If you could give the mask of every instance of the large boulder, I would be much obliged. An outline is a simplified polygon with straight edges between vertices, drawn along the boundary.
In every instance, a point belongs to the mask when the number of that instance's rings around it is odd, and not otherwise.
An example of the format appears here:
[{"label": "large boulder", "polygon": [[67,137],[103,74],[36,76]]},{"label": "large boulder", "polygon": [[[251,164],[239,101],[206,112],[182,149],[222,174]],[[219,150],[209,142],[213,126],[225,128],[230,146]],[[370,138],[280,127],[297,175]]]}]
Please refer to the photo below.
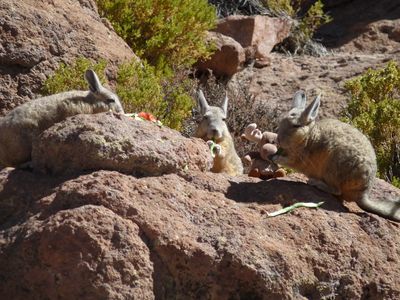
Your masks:
[{"label": "large boulder", "polygon": [[255,59],[255,63],[260,66],[264,66],[270,63],[269,55],[273,47],[284,40],[289,35],[291,27],[291,23],[289,19],[285,18],[274,18],[260,15],[252,16],[233,15],[220,20],[215,31],[231,37],[238,42],[246,51],[247,59]]},{"label": "large boulder", "polygon": [[[246,93],[243,98],[250,95],[254,97],[254,102],[251,102],[251,110],[247,110],[241,115],[246,115],[250,123],[256,121],[260,128],[273,131],[277,129],[280,119],[291,107],[294,93],[300,89],[307,91],[309,103],[317,94],[322,93],[321,106],[319,112],[320,117],[340,118],[351,97],[345,86],[346,82],[362,74],[370,68],[383,68],[390,59],[400,60],[400,51],[394,54],[334,53],[325,57],[297,56],[290,57],[275,53],[270,53],[271,65],[261,68],[246,68],[233,76],[228,85],[229,93],[233,95]],[[265,111],[264,115],[257,115],[258,111]]]},{"label": "large boulder", "polygon": [[32,164],[34,169],[54,174],[75,173],[84,171],[105,169],[143,176],[155,176],[170,173],[178,173],[190,170],[198,170],[205,171],[209,169],[212,161],[209,149],[202,139],[183,137],[179,132],[165,127],[161,127],[152,122],[137,120],[123,115],[111,113],[102,113],[91,115],[77,115],[55,125],[43,132],[33,145],[32,156]]},{"label": "large boulder", "polygon": [[[303,183],[300,176],[277,180],[263,181],[246,177],[231,177],[221,174],[194,172],[179,176],[172,174],[156,177],[137,178],[116,172],[100,171],[70,179],[49,177],[18,170],[7,169],[0,172],[0,293],[4,299],[210,299],[400,299],[400,279],[398,275],[400,267],[400,225],[363,211],[351,203],[345,207],[335,198]],[[302,208],[282,216],[268,218],[266,213],[297,201],[326,201],[318,210]],[[372,198],[377,201],[384,197],[400,197],[400,191],[377,179]]]},{"label": "large boulder", "polygon": [[[116,214],[110,212],[108,208],[95,205],[89,205],[48,215],[43,221],[33,218],[25,221],[20,229],[27,232],[22,241],[18,238],[9,241],[9,247],[4,247],[0,257],[0,262],[4,271],[10,275],[7,286],[2,285],[0,289],[3,299],[128,299],[135,295],[141,299],[154,299],[153,288],[153,267],[146,242],[140,237],[140,229],[136,224]],[[20,250],[13,254],[13,246]],[[9,263],[4,262],[6,258],[13,260]],[[18,269],[21,271],[18,275],[14,272]]]},{"label": "large boulder", "polygon": [[230,77],[242,69],[243,69],[246,58],[244,49],[239,43],[232,38],[215,32],[208,32],[207,38],[207,42],[211,44],[215,47],[215,51],[212,56],[208,59],[204,61],[200,61],[196,64],[196,68],[201,71],[210,70],[217,76],[226,76]]},{"label": "large boulder", "polygon": [[109,62],[108,74],[110,79],[115,75],[116,65],[122,62],[136,57],[132,51],[127,45],[113,30],[110,24],[99,16],[94,0],[67,1],[61,0],[1,0],[0,5],[0,116],[20,104],[38,96],[44,80],[53,72],[60,62],[69,63],[81,56],[96,60],[102,58]]},{"label": "large boulder", "polygon": [[[387,53],[393,55],[398,53],[400,38],[399,39],[400,27],[400,6],[398,1],[388,0],[382,0],[378,1],[372,0],[324,0],[325,10],[332,17],[332,21],[318,29],[317,38],[323,40],[324,44],[333,47],[336,51],[351,52],[359,52],[363,54],[368,54]],[[397,59],[393,56],[392,59]]]}]

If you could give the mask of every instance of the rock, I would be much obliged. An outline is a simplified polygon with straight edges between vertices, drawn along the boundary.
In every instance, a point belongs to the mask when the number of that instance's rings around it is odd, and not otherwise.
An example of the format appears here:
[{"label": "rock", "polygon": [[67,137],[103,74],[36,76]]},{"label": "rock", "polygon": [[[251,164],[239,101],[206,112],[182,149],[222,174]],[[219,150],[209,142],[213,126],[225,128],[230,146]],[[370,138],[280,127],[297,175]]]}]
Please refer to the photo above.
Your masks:
[{"label": "rock", "polygon": [[156,176],[169,173],[178,173],[189,170],[208,170],[212,163],[210,152],[205,142],[195,138],[190,139],[184,137],[177,131],[164,127],[160,127],[151,122],[134,120],[133,118],[111,113],[102,113],[93,115],[78,115],[67,119],[51,127],[42,133],[38,140],[33,143],[32,158],[32,164],[34,169],[54,174],[75,173],[90,170],[106,169],[143,176]]},{"label": "rock", "polygon": [[[234,178],[221,174],[190,172],[182,176],[171,174],[158,177],[136,178],[115,172],[101,171],[71,179],[49,177],[18,170],[7,169],[0,172],[0,292],[4,299],[56,299],[127,299],[320,299],[334,297],[340,299],[399,299],[400,293],[399,267],[400,224],[363,212],[353,204],[343,207],[338,200],[303,183],[303,177],[294,174],[285,179],[262,181],[243,176]],[[302,208],[276,218],[267,218],[266,213],[297,201],[326,201],[318,210]],[[400,191],[377,180],[373,197],[400,197]],[[383,189],[388,192],[380,194]]]},{"label": "rock", "polygon": [[269,64],[269,55],[273,47],[284,40],[290,34],[291,24],[288,19],[280,18],[273,18],[266,16],[256,15],[258,16],[251,16],[233,15],[219,21],[215,31],[230,37],[239,42],[246,51],[246,60],[255,59],[258,66],[264,66]]},{"label": "rock", "polygon": [[400,46],[400,19],[395,20],[379,20],[366,25],[367,24],[356,24],[352,26],[353,30],[352,35],[359,34],[340,46],[341,50],[366,53],[389,53],[397,52]]},{"label": "rock", "polygon": [[19,104],[39,96],[41,87],[46,77],[50,76],[61,62],[70,63],[78,57],[83,56],[95,60],[104,59],[109,63],[108,68],[109,75],[113,76],[116,72],[116,66],[122,62],[136,57],[127,45],[109,26],[105,26],[97,11],[95,0],[66,1],[60,0],[1,0],[0,5],[0,117]]},{"label": "rock", "polygon": [[[242,99],[251,95],[254,99],[249,110],[245,110],[241,115],[247,115],[248,124],[256,121],[259,127],[271,131],[275,131],[283,114],[290,109],[294,93],[300,89],[307,91],[309,101],[320,92],[322,96],[321,105],[319,112],[320,118],[339,118],[350,99],[349,93],[345,88],[345,83],[363,73],[369,68],[377,69],[385,67],[389,59],[400,60],[400,51],[396,54],[368,54],[342,53],[338,52],[322,57],[315,57],[303,55],[290,57],[275,53],[270,54],[271,65],[261,68],[246,68],[234,75],[230,81],[228,87],[230,95],[242,95]],[[258,115],[259,110],[266,112],[262,115]],[[232,102],[241,100],[232,98]],[[235,134],[241,135],[241,131]],[[244,91],[248,94],[243,95]]]},{"label": "rock", "polygon": [[[7,288],[1,287],[3,297],[10,299],[54,299],[58,298],[71,299],[127,299],[134,295],[138,295],[142,299],[154,299],[152,288],[154,283],[152,276],[153,267],[148,247],[140,237],[138,225],[115,214],[103,207],[89,205],[66,211],[60,211],[42,220],[29,220],[21,226],[21,230],[26,230],[27,234],[23,240],[14,240],[11,245],[18,248],[21,252],[15,253],[8,252],[3,254],[0,260],[12,277],[15,269],[21,270],[20,277],[15,277],[13,281],[9,282]],[[10,264],[4,263],[5,256],[11,259]],[[26,290],[20,290],[21,286],[26,286]]]},{"label": "rock", "polygon": [[230,77],[242,69],[245,61],[245,52],[242,46],[237,42],[233,39],[227,36],[214,32],[208,32],[207,41],[213,45],[214,45],[216,49],[212,56],[207,61],[201,61],[196,64],[196,69],[203,71],[208,69],[212,70],[213,74],[220,76],[226,76]]},{"label": "rock", "polygon": [[[153,299],[152,287],[153,283],[152,272],[153,268],[148,248],[145,243],[140,237],[140,230],[136,224],[113,213],[107,208],[94,205],[90,205],[50,213],[43,211],[35,217],[26,219],[19,229],[27,233],[22,240],[14,236],[7,239],[9,247],[5,247],[5,235],[0,238],[2,249],[0,259],[3,271],[9,273],[7,286],[0,285],[1,296],[7,299],[53,299],[57,298],[72,299],[127,299],[133,294],[138,296],[142,299]],[[48,183],[34,181],[28,175],[26,185],[39,184],[35,187],[31,186],[33,197],[37,197],[36,191],[42,192],[49,188]],[[2,200],[18,199],[16,195],[11,198],[1,197]],[[2,214],[1,218],[3,222],[7,214]],[[16,253],[14,247],[19,249]],[[22,286],[27,287],[21,291]],[[32,194],[27,198],[32,199]],[[48,178],[48,182],[53,181]]]},{"label": "rock", "polygon": [[392,54],[398,52],[400,40],[395,29],[394,33],[385,30],[381,31],[382,27],[387,29],[392,28],[400,28],[400,6],[398,2],[390,0],[380,0],[382,1],[368,0],[363,1],[355,0],[324,0],[325,10],[333,18],[332,22],[325,25],[320,28],[317,33],[317,38],[323,41],[325,45],[332,47],[337,51],[348,52],[360,52],[364,54],[391,53]]}]

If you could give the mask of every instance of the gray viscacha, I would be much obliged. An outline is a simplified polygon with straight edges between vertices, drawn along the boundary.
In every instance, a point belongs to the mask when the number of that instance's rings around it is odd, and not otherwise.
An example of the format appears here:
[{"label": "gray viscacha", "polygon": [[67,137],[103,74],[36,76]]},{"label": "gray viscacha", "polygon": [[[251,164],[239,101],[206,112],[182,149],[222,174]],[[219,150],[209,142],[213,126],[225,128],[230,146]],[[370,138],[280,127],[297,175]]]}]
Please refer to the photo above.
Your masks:
[{"label": "gray viscacha", "polygon": [[17,167],[29,162],[31,158],[32,142],[36,138],[45,130],[55,124],[71,116],[79,114],[92,114],[109,111],[110,110],[119,113],[124,112],[120,102],[118,96],[109,90],[102,86],[95,72],[88,69],[85,73],[85,78],[89,85],[89,91],[72,91],[60,93],[36,99],[23,104],[10,111],[6,116],[0,118],[0,165],[8,167]]},{"label": "gray viscacha", "polygon": [[230,175],[238,175],[243,173],[243,164],[235,149],[232,137],[227,127],[225,120],[227,116],[227,111],[228,99],[226,95],[222,107],[213,106],[209,106],[204,96],[203,92],[199,89],[198,96],[198,103],[200,111],[202,117],[195,132],[195,136],[204,140],[207,141],[213,140],[216,144],[216,153],[213,162],[212,172],[219,173],[226,173]]},{"label": "gray viscacha", "polygon": [[295,169],[309,177],[309,184],[313,185],[322,190],[335,195],[344,200],[356,202],[362,209],[396,221],[400,221],[400,200],[373,201],[368,197],[375,178],[377,169],[376,155],[369,139],[357,129],[350,125],[335,119],[324,119],[316,122],[321,96],[316,97],[306,108],[306,96],[303,91],[299,91],[294,95],[292,108],[281,121],[278,130],[278,146],[283,149],[283,154],[275,155],[273,159],[276,163]]}]

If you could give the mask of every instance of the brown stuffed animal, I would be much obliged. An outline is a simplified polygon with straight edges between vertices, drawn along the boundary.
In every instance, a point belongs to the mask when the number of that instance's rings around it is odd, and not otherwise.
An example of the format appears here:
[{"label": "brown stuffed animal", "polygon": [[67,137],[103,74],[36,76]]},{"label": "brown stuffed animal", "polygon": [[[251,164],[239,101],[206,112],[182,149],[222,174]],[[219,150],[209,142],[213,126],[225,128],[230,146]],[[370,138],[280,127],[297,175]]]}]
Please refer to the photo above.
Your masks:
[{"label": "brown stuffed animal", "polygon": [[276,144],[277,134],[270,132],[266,131],[262,133],[257,127],[256,123],[252,123],[247,126],[241,137],[248,140],[257,143],[258,151],[248,153],[242,158],[245,163],[250,164],[250,170],[248,175],[252,177],[258,177],[262,179],[267,179],[279,177],[283,177],[286,175],[286,171],[271,161],[270,157],[275,154],[278,150]]}]

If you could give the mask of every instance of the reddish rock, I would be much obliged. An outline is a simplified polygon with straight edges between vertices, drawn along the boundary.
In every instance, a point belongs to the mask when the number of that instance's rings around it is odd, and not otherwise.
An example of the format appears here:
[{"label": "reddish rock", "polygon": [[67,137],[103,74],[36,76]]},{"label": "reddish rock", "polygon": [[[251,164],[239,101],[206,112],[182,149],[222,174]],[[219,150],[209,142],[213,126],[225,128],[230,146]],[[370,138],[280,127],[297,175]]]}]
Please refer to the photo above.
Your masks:
[{"label": "reddish rock", "polygon": [[[220,174],[193,172],[183,172],[155,177],[138,178],[111,171],[100,171],[71,178],[53,177],[19,170],[3,169],[0,173],[0,296],[5,299],[317,299],[400,299],[400,253],[400,225],[363,211],[354,204],[343,205],[335,198],[304,184],[304,177],[295,174],[285,179],[262,181],[244,176],[235,178]],[[399,6],[393,1],[330,0],[324,2],[337,3],[334,23],[351,32],[361,16],[378,17],[376,6],[383,7],[385,18],[366,22],[373,30],[363,28],[351,35],[344,35],[340,50],[353,53],[336,52],[324,57],[271,55],[271,65],[260,70],[248,68],[234,76],[229,86],[249,89],[256,102],[251,108],[252,112],[257,111],[257,104],[268,107],[272,114],[256,119],[250,114],[245,117],[267,130],[260,122],[273,122],[290,104],[294,91],[300,88],[323,93],[321,112],[323,116],[337,116],[348,98],[343,86],[345,81],[360,74],[370,67],[382,67],[390,59],[399,59],[397,22]],[[59,61],[72,59],[78,53],[98,55],[94,41],[84,35],[87,17],[98,25],[93,0],[55,2],[57,9],[48,1],[5,1],[0,2],[0,63],[0,100],[2,112],[35,94],[40,84]],[[123,149],[137,149],[130,136],[135,129],[114,129],[116,121],[107,115],[102,126],[99,120],[89,122],[93,128],[73,120],[75,131],[59,126],[60,133],[52,132],[44,138],[49,147],[37,148],[49,154],[50,168],[65,170],[73,160],[77,170],[88,153],[94,153],[97,166],[118,166],[113,150],[125,165],[129,165]],[[326,201],[318,210],[300,208],[291,213],[270,219],[265,214],[297,201]],[[377,201],[382,198],[400,199],[400,190],[378,179],[370,197]],[[48,59],[47,45],[56,44],[58,38],[63,52]],[[37,44],[34,33],[43,29],[47,41]],[[171,142],[164,146],[156,145],[175,159]],[[142,131],[142,143],[155,127],[146,123],[151,131]],[[73,8],[83,9],[88,15],[75,16]],[[126,144],[113,139],[114,134],[128,139]],[[24,45],[19,52],[11,50],[19,47],[17,40]],[[63,11],[59,5],[72,6],[70,10]],[[104,54],[122,50],[115,46]],[[91,140],[85,134],[90,132],[97,139]],[[56,16],[48,19],[42,10]],[[52,144],[52,138],[67,145]],[[20,40],[13,35],[23,31]],[[53,152],[61,149],[59,157]],[[87,148],[73,148],[84,144]],[[90,147],[101,147],[96,152]],[[32,47],[25,44],[33,40]],[[82,38],[75,44],[77,35]],[[332,27],[334,33],[342,32]],[[58,36],[50,39],[53,32]]]},{"label": "reddish rock", "polygon": [[32,155],[32,163],[34,169],[54,174],[75,173],[84,171],[105,169],[143,176],[156,176],[169,173],[178,173],[193,170],[207,171],[213,162],[207,145],[203,140],[195,138],[185,138],[178,132],[166,127],[160,127],[153,122],[136,120],[122,115],[110,113],[103,113],[93,115],[77,115],[55,125],[44,131],[33,144]]},{"label": "reddish rock", "polygon": [[[0,171],[0,294],[6,299],[38,299],[53,298],[76,299],[274,299],[319,299],[333,297],[340,299],[398,299],[400,295],[399,267],[400,225],[368,213],[351,204],[348,210],[335,198],[303,183],[300,176],[276,180],[262,181],[245,177],[230,177],[222,174],[204,173],[187,173],[183,178],[173,174],[157,177],[136,178],[115,172],[101,171],[71,179],[43,177],[33,173],[8,169]],[[279,217],[267,218],[266,213],[297,201],[326,201],[319,210],[302,208]],[[379,201],[379,197],[400,197],[400,191],[378,180],[374,188],[373,199]]]},{"label": "reddish rock", "polygon": [[132,51],[122,39],[114,32],[109,24],[100,18],[94,0],[67,1],[59,0],[1,0],[0,6],[0,115],[3,115],[17,105],[39,96],[41,87],[46,77],[50,76],[61,62],[70,63],[78,57],[83,56],[94,60],[105,59],[108,63],[109,78],[115,75],[116,66],[122,62],[136,57]]},{"label": "reddish rock", "polygon": [[260,66],[264,66],[269,64],[269,55],[273,47],[284,40],[290,33],[291,24],[289,20],[284,18],[273,18],[266,16],[256,15],[258,16],[248,16],[234,15],[220,20],[215,31],[231,37],[238,42],[245,48],[247,55],[247,59],[255,59],[257,64]]},{"label": "reddish rock", "polygon": [[317,37],[322,40],[324,44],[344,52],[359,52],[363,54],[371,54],[386,53],[391,54],[398,53],[400,39],[398,34],[400,26],[400,6],[398,1],[388,0],[382,0],[378,1],[372,0],[324,0],[325,10],[333,19],[331,22],[321,27],[317,33]]},{"label": "reddish rock", "polygon": [[[322,96],[319,117],[328,117],[339,118],[350,99],[349,93],[344,86],[347,81],[360,75],[370,68],[376,69],[384,67],[390,59],[400,60],[400,52],[393,54],[388,54],[377,53],[373,54],[353,53],[342,53],[338,52],[322,57],[315,57],[303,55],[290,57],[275,53],[271,53],[271,65],[261,68],[246,68],[233,76],[228,86],[230,95],[243,95],[243,90],[254,98],[251,108],[247,113],[248,124],[256,122],[260,128],[272,131],[276,130],[281,117],[291,106],[293,94],[301,88],[309,93],[309,101],[320,92]],[[265,115],[257,115],[259,110],[265,111]],[[239,136],[242,132],[236,132]],[[232,102],[237,100],[232,98]]]},{"label": "reddish rock", "polygon": [[233,39],[227,36],[214,32],[209,32],[207,38],[208,43],[212,43],[216,49],[212,56],[207,61],[201,61],[196,64],[196,68],[199,70],[205,70],[210,69],[215,75],[219,76],[224,75],[229,77],[233,75],[242,69],[246,58],[244,49],[240,44]]},{"label": "reddish rock", "polygon": [[4,235],[1,239],[2,248],[0,261],[3,271],[7,273],[7,285],[0,284],[1,296],[6,299],[127,299],[135,295],[141,299],[154,299],[153,286],[153,264],[150,257],[150,252],[144,240],[140,236],[140,229],[136,224],[115,214],[107,208],[95,205],[86,205],[45,215],[41,214],[28,219],[18,228],[25,233],[23,239],[17,235],[9,236],[8,247],[4,247]]},{"label": "reddish rock", "polygon": [[381,20],[373,22],[367,25],[365,24],[357,24],[353,26],[354,32],[359,32],[358,36],[350,40],[342,46],[341,45],[342,50],[351,51],[359,51],[365,53],[374,53],[379,52],[386,53],[397,52],[400,47],[400,19],[395,20]]}]

